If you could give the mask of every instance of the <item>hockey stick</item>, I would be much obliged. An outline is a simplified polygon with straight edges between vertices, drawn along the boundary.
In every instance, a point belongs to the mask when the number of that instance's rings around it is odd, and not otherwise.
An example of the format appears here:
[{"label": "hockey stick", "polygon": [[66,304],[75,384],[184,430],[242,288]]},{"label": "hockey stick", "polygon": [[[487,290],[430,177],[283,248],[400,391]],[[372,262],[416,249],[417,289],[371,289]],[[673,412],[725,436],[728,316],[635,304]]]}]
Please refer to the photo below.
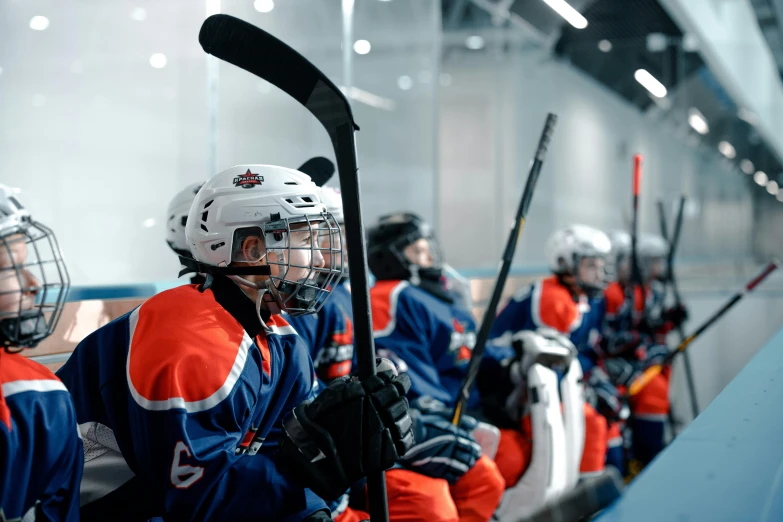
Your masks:
[{"label": "hockey stick", "polygon": [[555,500],[548,503],[535,513],[525,518],[519,519],[520,522],[575,522],[591,516],[608,506],[621,496],[624,485],[619,473],[614,468],[608,467],[601,475],[584,480],[572,489]]},{"label": "hockey stick", "polygon": [[[205,19],[200,31],[199,42],[206,52],[243,69],[275,85],[303,105],[322,125],[328,133],[335,151],[344,209],[347,242],[352,248],[349,260],[352,305],[354,314],[354,337],[357,355],[359,377],[366,378],[376,374],[374,341],[372,336],[366,246],[361,210],[358,168],[354,134],[358,127],[354,121],[350,104],[340,90],[319,70],[305,58],[280,40],[253,25],[225,14],[217,14]],[[388,522],[388,510],[384,471],[368,475],[368,499],[373,522]]]},{"label": "hockey stick", "polygon": [[335,166],[330,160],[324,157],[313,157],[300,166],[297,170],[308,175],[317,186],[322,187],[331,179],[335,171]]},{"label": "hockey stick", "polygon": [[[676,282],[673,269],[673,263],[676,250],[678,244],[683,221],[684,206],[687,199],[683,194],[680,198],[673,233],[671,240],[669,239],[663,200],[658,200],[658,208],[660,223],[662,237],[669,243],[669,251],[667,257],[666,288],[671,287],[676,306],[681,308],[681,299]],[[683,360],[686,377],[686,383],[688,388],[693,418],[697,417],[699,413],[699,409],[696,394],[693,374],[689,352],[683,353]],[[677,329],[681,342],[686,338],[682,324],[678,324]],[[663,302],[665,302],[665,292]]]},{"label": "hockey stick", "polygon": [[471,389],[476,378],[491,328],[519,239],[523,230],[526,216],[541,169],[554,129],[557,119],[556,115],[549,113],[546,120],[520,202],[513,222],[502,258],[489,303],[485,310],[466,374],[461,384],[452,420],[454,425],[458,425],[469,397]]},{"label": "hockey stick", "polygon": [[754,289],[772,273],[778,268],[778,261],[773,261],[767,265],[764,269],[743,288],[737,292],[717,311],[711,316],[693,333],[682,341],[677,348],[668,354],[661,364],[654,365],[647,369],[629,385],[628,396],[633,396],[637,394],[659,374],[666,365],[669,365],[677,354],[683,352],[694,340],[719,319],[748,293]]},{"label": "hockey stick", "polygon": [[646,300],[644,284],[639,263],[637,246],[638,242],[638,216],[639,212],[638,205],[641,185],[642,167],[643,158],[641,154],[636,154],[633,159],[634,166],[633,171],[632,194],[633,192],[632,205],[631,238],[631,271],[629,283],[626,288],[626,302],[629,303],[627,311],[628,317],[628,327],[631,329],[635,328],[634,315],[636,310],[635,295],[636,297],[635,288],[640,287],[643,313],[645,310]]}]

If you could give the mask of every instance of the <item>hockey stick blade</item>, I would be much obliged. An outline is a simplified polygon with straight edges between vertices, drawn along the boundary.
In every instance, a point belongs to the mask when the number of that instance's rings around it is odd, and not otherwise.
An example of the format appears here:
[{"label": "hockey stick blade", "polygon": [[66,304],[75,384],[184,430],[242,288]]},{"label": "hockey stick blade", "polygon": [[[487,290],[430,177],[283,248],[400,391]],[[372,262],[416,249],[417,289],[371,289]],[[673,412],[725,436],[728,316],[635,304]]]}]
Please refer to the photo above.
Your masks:
[{"label": "hockey stick blade", "polygon": [[317,186],[322,187],[331,179],[335,171],[335,165],[328,159],[324,157],[315,157],[308,160],[297,169],[301,172],[308,175]]},{"label": "hockey stick blade", "polygon": [[275,37],[255,26],[232,16],[223,14],[209,16],[203,23],[199,35],[199,42],[205,52],[245,70],[265,80],[283,90],[313,113],[323,123],[328,121],[327,131],[331,132],[332,128],[341,123],[349,123],[354,125],[350,104],[337,87],[318,69],[299,53]]},{"label": "hockey stick blade", "polygon": [[[346,243],[351,245],[351,254],[348,259],[351,287],[351,298],[354,316],[354,340],[358,365],[358,376],[363,379],[376,374],[376,363],[369,295],[367,254],[362,220],[359,181],[354,132],[359,128],[355,124],[349,102],[343,93],[318,69],[298,52],[268,33],[246,22],[226,14],[215,14],[203,21],[198,40],[206,52],[268,81],[302,104],[325,127],[334,148],[340,182],[345,220]],[[388,522],[388,511],[384,472],[379,472],[368,475],[368,497],[371,519],[375,522]]]},{"label": "hockey stick blade", "polygon": [[624,485],[619,473],[613,468],[607,467],[603,474],[586,480],[558,498],[548,503],[531,516],[519,519],[519,522],[576,522],[592,515],[605,508],[621,496]]}]

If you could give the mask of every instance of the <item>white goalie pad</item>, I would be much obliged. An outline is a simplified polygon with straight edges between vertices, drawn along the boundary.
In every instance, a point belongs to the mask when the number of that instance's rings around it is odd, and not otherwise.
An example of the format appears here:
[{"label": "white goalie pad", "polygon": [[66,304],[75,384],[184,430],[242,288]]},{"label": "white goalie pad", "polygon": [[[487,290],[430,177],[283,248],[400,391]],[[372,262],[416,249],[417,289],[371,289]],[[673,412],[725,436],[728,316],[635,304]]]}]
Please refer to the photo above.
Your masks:
[{"label": "white goalie pad", "polygon": [[472,433],[476,441],[480,446],[482,450],[482,454],[494,460],[496,454],[498,449],[500,437],[500,430],[495,426],[483,422],[479,422],[477,427]]},{"label": "white goalie pad", "polygon": [[495,520],[506,521],[517,520],[533,513],[549,500],[559,496],[567,489],[568,469],[565,427],[563,417],[561,413],[558,389],[558,378],[556,372],[540,364],[533,364],[527,371],[528,402],[532,426],[533,447],[530,465],[518,483],[506,491],[499,507],[494,516]]},{"label": "white goalie pad", "polygon": [[582,370],[578,359],[574,358],[570,363],[566,374],[560,382],[560,396],[563,406],[563,414],[565,430],[566,462],[566,488],[571,489],[576,485],[580,477],[580,467],[584,446],[585,428],[584,405],[585,401]]}]

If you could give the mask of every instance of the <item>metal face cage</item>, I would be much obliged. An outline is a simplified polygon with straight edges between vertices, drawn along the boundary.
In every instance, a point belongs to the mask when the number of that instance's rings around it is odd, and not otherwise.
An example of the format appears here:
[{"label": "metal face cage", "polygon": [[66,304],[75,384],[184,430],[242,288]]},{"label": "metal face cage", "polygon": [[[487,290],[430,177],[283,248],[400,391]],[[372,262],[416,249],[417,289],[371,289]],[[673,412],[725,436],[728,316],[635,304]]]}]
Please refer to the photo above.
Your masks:
[{"label": "metal face cage", "polygon": [[35,221],[25,218],[21,225],[5,232],[0,238],[0,341],[7,350],[35,347],[40,341],[53,333],[61,316],[70,282],[69,276],[58,244],[53,232],[47,227]]}]

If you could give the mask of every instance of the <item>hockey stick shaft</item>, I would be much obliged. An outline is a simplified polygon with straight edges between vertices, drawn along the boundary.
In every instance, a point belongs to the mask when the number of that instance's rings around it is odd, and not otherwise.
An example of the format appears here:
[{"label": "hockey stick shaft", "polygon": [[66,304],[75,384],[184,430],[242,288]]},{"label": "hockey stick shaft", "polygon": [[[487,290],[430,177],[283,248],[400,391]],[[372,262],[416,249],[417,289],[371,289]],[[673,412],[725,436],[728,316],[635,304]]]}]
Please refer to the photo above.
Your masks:
[{"label": "hockey stick shaft", "polygon": [[541,170],[543,162],[553,134],[557,119],[556,115],[549,113],[544,126],[535,155],[515,217],[511,227],[489,303],[485,310],[466,374],[461,384],[452,420],[453,424],[458,425],[462,416],[478,371],[502,293],[518,243],[524,228],[525,220]]},{"label": "hockey stick shaft", "polygon": [[748,293],[754,289],[779,267],[778,262],[774,261],[770,263],[742,289],[733,295],[724,305],[701,324],[699,328],[683,340],[674,351],[670,352],[661,364],[652,366],[646,370],[629,386],[628,395],[633,396],[637,394],[659,374],[665,366],[670,364],[676,355],[685,351],[688,346],[706,330],[716,322]]},{"label": "hockey stick shaft", "polygon": [[[359,377],[363,379],[376,374],[374,341],[372,337],[367,258],[361,208],[359,180],[354,131],[358,129],[354,121],[350,104],[340,90],[316,67],[292,48],[268,33],[248,23],[228,15],[218,14],[207,18],[202,25],[198,40],[206,52],[243,69],[275,85],[304,106],[322,125],[329,135],[335,152],[343,202],[347,243],[351,245],[351,254],[348,260],[350,275],[354,333]],[[368,475],[368,498],[371,518],[375,522],[388,522],[388,511],[384,471]]]},{"label": "hockey stick shaft", "polygon": [[635,300],[636,296],[635,289],[638,285],[641,291],[642,303],[643,310],[645,303],[645,295],[638,255],[638,228],[639,198],[641,187],[643,158],[641,154],[636,154],[633,159],[632,200],[631,241],[631,268],[630,281],[626,288],[626,296],[628,320],[628,327],[633,328],[635,324],[634,317],[636,310],[636,304]]},{"label": "hockey stick shaft", "polygon": [[[667,257],[667,267],[666,284],[665,289],[671,287],[676,306],[681,308],[681,299],[675,279],[673,266],[676,250],[678,246],[683,222],[684,208],[686,200],[685,196],[681,195],[679,200],[673,232],[670,241],[666,221],[664,205],[662,200],[658,200],[658,207],[661,229],[661,235],[669,244],[669,251]],[[697,417],[699,413],[699,408],[696,393],[694,376],[689,353],[685,352],[683,355],[683,363],[689,395],[691,409],[693,418]],[[676,328],[681,342],[685,339],[685,333],[682,324],[678,324]],[[666,294],[664,290],[664,296],[663,301],[665,304],[666,298]]]}]

